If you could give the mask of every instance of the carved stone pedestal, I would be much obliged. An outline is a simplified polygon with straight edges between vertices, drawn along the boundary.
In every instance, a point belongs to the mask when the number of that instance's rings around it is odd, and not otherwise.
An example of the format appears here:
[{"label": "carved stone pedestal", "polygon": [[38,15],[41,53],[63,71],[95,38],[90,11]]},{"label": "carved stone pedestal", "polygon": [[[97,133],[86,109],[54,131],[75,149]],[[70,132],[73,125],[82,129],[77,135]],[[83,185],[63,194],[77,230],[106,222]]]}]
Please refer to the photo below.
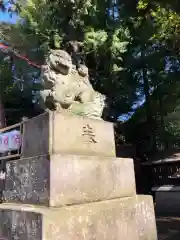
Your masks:
[{"label": "carved stone pedestal", "polygon": [[115,158],[115,149],[113,125],[107,122],[69,115],[63,115],[55,113],[47,113],[24,122],[23,149],[23,158],[18,160],[6,162],[6,168],[7,174],[5,184],[4,198],[6,203],[0,204],[0,238],[11,240],[76,240],[95,240],[157,240],[157,236],[153,202],[151,196],[136,196],[133,159],[129,159]]},{"label": "carved stone pedestal", "polygon": [[24,123],[24,127],[23,144],[22,151],[23,157],[33,157],[38,155],[51,154],[76,154],[94,156],[103,156],[116,157],[115,149],[114,134],[113,124],[100,120],[96,120],[88,118],[78,116],[70,114],[62,114],[55,112],[48,112],[31,119],[30,119]]}]

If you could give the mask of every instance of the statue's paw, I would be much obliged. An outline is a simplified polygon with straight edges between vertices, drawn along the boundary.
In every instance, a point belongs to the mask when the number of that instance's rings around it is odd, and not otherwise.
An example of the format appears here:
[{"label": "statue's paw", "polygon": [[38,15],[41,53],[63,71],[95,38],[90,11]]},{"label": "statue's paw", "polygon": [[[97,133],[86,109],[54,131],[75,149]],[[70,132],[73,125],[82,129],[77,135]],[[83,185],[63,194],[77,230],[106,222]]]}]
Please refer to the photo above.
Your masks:
[{"label": "statue's paw", "polygon": [[78,72],[80,76],[84,77],[88,76],[88,68],[84,65],[80,65],[79,69],[78,67]]},{"label": "statue's paw", "polygon": [[83,103],[92,102],[94,99],[94,91],[91,91],[91,89],[89,89],[83,92],[79,95],[80,102]]}]

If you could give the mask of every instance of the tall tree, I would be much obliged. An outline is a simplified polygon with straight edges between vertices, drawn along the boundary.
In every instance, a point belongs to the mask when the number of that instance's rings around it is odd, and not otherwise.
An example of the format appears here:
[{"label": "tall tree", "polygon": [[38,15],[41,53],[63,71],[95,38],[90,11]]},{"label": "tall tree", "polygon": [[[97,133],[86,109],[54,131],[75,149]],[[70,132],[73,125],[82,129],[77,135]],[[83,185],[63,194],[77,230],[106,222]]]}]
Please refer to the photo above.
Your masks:
[{"label": "tall tree", "polygon": [[22,19],[19,23],[20,30],[26,38],[33,37],[39,45],[38,51],[43,51],[45,55],[50,48],[61,48],[69,50],[70,44],[80,43],[81,47],[77,53],[80,57],[81,61],[85,61],[89,68],[89,71],[92,83],[95,89],[103,93],[107,96],[108,110],[109,119],[116,120],[121,113],[125,113],[131,110],[132,103],[133,103],[137,96],[132,85],[125,81],[124,76],[126,70],[122,68],[123,56],[126,51],[128,45],[131,41],[131,37],[128,29],[121,20],[118,11],[119,5],[118,1],[95,1],[91,0],[85,1],[80,0],[76,1],[69,0],[65,1],[58,1],[28,0],[25,5],[20,5],[20,15]]},{"label": "tall tree", "polygon": [[[179,12],[172,7],[173,3],[168,5],[168,1],[150,1],[146,0],[130,1],[121,1],[122,6],[120,10],[122,21],[128,28],[132,37],[131,44],[128,45],[128,50],[125,55],[124,65],[127,69],[126,81],[129,77],[132,82],[137,83],[136,88],[141,101],[145,101],[143,108],[138,110],[129,122],[131,136],[137,138],[132,141],[146,141],[148,147],[154,152],[156,150],[159,139],[159,135],[165,139],[167,134],[167,125],[165,121],[166,115],[176,107],[179,94],[179,79],[178,75],[179,71],[179,57],[177,49],[175,49],[176,41],[178,36]],[[142,124],[142,128],[146,125],[146,135],[144,134],[138,140],[138,133],[140,124]],[[176,32],[173,37],[173,28],[176,27]]]}]

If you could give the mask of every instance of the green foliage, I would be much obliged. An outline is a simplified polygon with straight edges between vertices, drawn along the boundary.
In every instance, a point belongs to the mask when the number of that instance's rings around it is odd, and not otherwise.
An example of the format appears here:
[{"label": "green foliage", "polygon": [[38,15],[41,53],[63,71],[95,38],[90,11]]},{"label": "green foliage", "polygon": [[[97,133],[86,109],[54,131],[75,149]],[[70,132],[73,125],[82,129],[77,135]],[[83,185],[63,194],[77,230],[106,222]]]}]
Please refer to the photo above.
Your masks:
[{"label": "green foliage", "polygon": [[179,143],[179,128],[176,119],[167,120],[166,116],[174,112],[179,103],[180,90],[179,86],[179,47],[178,43],[179,37],[179,33],[180,15],[175,5],[175,1],[157,1],[141,0],[135,3],[135,1],[122,2],[123,6],[122,9],[125,23],[129,28],[132,38],[131,44],[128,46],[128,50],[125,55],[124,64],[127,70],[126,81],[130,78],[131,84],[133,83],[136,90],[139,94],[139,96],[145,98],[145,104],[140,108],[136,110],[133,116],[125,125],[125,134],[128,140],[136,145],[141,141],[141,151],[143,151],[150,156],[157,151],[163,151],[169,148],[180,146]]},{"label": "green foliage", "polygon": [[[16,3],[20,9],[19,14],[23,20],[18,23],[16,28],[21,34],[24,39],[27,39],[23,42],[28,42],[30,37],[33,39],[31,49],[38,45],[39,52],[45,56],[50,48],[66,48],[66,44],[71,40],[76,40],[82,43],[82,49],[85,60],[89,68],[89,71],[93,85],[97,90],[103,93],[107,96],[108,109],[108,116],[112,115],[112,118],[116,120],[119,115],[130,110],[133,102],[136,95],[131,86],[127,84],[124,78],[125,70],[123,66],[123,57],[127,50],[128,45],[131,41],[131,34],[127,26],[123,23],[118,15],[115,18],[115,13],[110,14],[109,10],[116,11],[114,10],[120,6],[116,6],[112,1],[104,1],[82,0],[76,1],[68,0],[64,1],[36,0],[28,0],[25,5],[21,5],[19,0]],[[37,53],[34,52],[35,57]]]},{"label": "green foliage", "polygon": [[84,40],[84,47],[87,52],[90,51],[95,51],[106,42],[108,38],[108,33],[103,30],[96,31],[93,29],[89,29],[89,31],[85,33]]}]

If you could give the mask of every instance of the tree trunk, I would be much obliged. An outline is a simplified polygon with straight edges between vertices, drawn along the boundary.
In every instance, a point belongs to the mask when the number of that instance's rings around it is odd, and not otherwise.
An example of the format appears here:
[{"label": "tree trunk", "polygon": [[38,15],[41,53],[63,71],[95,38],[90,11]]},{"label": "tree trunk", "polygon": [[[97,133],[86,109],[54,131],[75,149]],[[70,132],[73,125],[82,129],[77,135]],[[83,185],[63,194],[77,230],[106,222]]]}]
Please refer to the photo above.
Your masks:
[{"label": "tree trunk", "polygon": [[0,98],[0,129],[4,128],[5,126],[6,128],[6,123],[5,114],[4,107],[1,97]]},{"label": "tree trunk", "polygon": [[164,149],[166,149],[166,151],[169,147],[169,143],[167,138],[166,133],[164,118],[165,113],[164,112],[164,108],[162,100],[162,95],[160,91],[159,92],[159,106],[160,120],[161,126],[160,126],[162,137],[163,135],[164,145]]},{"label": "tree trunk", "polygon": [[150,150],[154,153],[153,154],[155,153],[157,148],[156,147],[156,135],[154,127],[154,121],[153,116],[151,103],[150,98],[150,91],[149,82],[147,76],[147,71],[146,67],[143,67],[143,80],[144,84],[143,88],[145,97],[146,111],[146,116],[148,125],[151,132],[152,146],[152,150]]}]

